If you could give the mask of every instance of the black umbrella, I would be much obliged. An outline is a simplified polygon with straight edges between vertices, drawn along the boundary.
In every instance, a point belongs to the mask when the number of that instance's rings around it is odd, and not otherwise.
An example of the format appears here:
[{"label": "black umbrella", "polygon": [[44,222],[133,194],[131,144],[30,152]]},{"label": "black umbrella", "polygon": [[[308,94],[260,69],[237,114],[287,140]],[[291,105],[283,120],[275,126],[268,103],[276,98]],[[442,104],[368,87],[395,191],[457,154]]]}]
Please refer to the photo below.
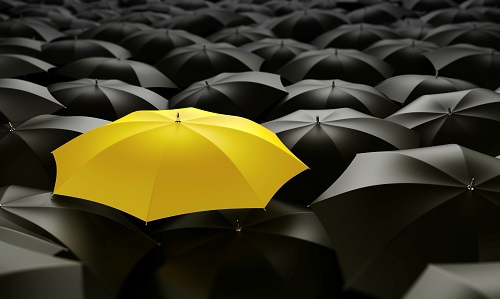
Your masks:
[{"label": "black umbrella", "polygon": [[226,43],[219,43],[215,44],[197,44],[178,48],[173,50],[164,58],[154,65],[179,86],[185,87],[195,82],[209,78],[224,72],[234,72],[257,71],[259,70],[264,60],[256,55],[235,47]]},{"label": "black umbrella", "polygon": [[39,73],[48,74],[49,69],[54,68],[55,66],[40,59],[29,56],[17,54],[0,54],[0,64],[2,67],[0,70],[0,78],[8,78],[19,77]]},{"label": "black umbrella", "polygon": [[286,1],[278,0],[269,0],[271,1],[266,1],[263,5],[271,9],[275,16],[282,16],[290,14],[300,10],[303,10],[307,8],[307,3],[303,2],[304,1],[290,0]]},{"label": "black umbrella", "polygon": [[12,123],[0,125],[0,159],[2,167],[0,170],[0,186],[16,184],[36,188],[52,189],[54,185],[56,174],[56,167],[54,159],[51,152],[65,143],[84,132],[103,125],[109,122],[103,120],[94,118],[78,116],[68,116],[42,115],[21,123]]},{"label": "black umbrella", "polygon": [[209,1],[201,0],[173,0],[169,1],[172,5],[180,8],[184,10],[197,10],[207,8],[217,8],[217,5],[214,4]]},{"label": "black umbrella", "polygon": [[428,32],[423,38],[423,40],[433,42],[443,47],[453,44],[468,43],[476,46],[496,48],[495,49],[500,51],[500,29],[498,24],[490,23],[466,22],[468,23],[449,24],[440,26]]},{"label": "black umbrella", "polygon": [[12,54],[25,55],[37,58],[40,58],[40,52],[41,54],[42,45],[46,43],[44,42],[28,38],[20,37],[9,37],[5,38],[0,38],[0,54]]},{"label": "black umbrella", "polygon": [[44,298],[63,299],[67,298],[82,299],[86,298],[83,283],[83,268],[80,262],[69,260],[40,253],[0,241],[0,250],[2,253],[2,265],[0,272],[0,296],[3,298]]},{"label": "black umbrella", "polygon": [[458,44],[421,54],[426,56],[433,64],[440,74],[447,76],[469,81],[482,87],[492,89],[497,89],[500,85],[500,53],[494,49],[474,46],[467,44]]},{"label": "black umbrella", "polygon": [[327,189],[343,172],[358,153],[365,152],[414,148],[419,147],[419,138],[418,134],[402,126],[364,114],[348,108],[340,109],[304,110],[299,110],[280,118],[261,124],[275,133],[286,146],[302,161],[308,166],[309,170],[302,173],[291,179],[279,190],[275,196],[284,200],[297,202],[308,205]]},{"label": "black umbrella", "polygon": [[147,12],[153,12],[162,13],[171,16],[182,15],[186,11],[178,7],[172,5],[166,2],[148,2],[150,3],[137,4],[126,8],[127,13],[128,12],[138,12],[142,11]]},{"label": "black umbrella", "polygon": [[268,29],[248,26],[239,26],[232,28],[226,28],[219,31],[207,37],[207,41],[208,40],[213,43],[227,43],[231,44],[235,46],[240,46],[249,43],[258,41],[267,38],[273,38],[274,36],[273,32]]},{"label": "black umbrella", "polygon": [[500,7],[500,1],[498,0],[466,0],[460,4],[461,7],[465,9],[473,7]]},{"label": "black umbrella", "polygon": [[115,298],[126,278],[133,268],[156,244],[137,229],[118,211],[101,205],[82,200],[58,196],[54,196],[48,191],[15,186],[8,186],[8,192],[3,193],[1,209],[19,220],[23,226],[45,235],[52,239],[65,245],[69,251],[68,255],[82,262],[85,269],[83,279],[85,286],[86,298]]},{"label": "black umbrella", "polygon": [[226,2],[220,1],[219,4],[220,7],[229,9],[238,13],[247,13],[245,12],[264,14],[262,15],[274,16],[274,13],[272,9],[266,6],[257,4],[246,3],[242,3],[238,1],[234,1],[232,2],[228,1]]},{"label": "black umbrella", "polygon": [[218,113],[240,116],[256,121],[260,120],[264,112],[274,104],[288,94],[281,82],[280,76],[274,74],[261,72],[243,72],[239,73],[223,73],[203,81],[197,82],[192,84],[175,96],[170,99],[170,107],[175,108],[194,107],[205,110]]},{"label": "black umbrella", "polygon": [[336,4],[338,8],[347,9],[345,10],[351,11],[372,5],[379,4],[383,3],[383,0],[335,0]]},{"label": "black umbrella", "polygon": [[382,24],[391,23],[401,19],[405,17],[411,17],[415,14],[411,10],[389,3],[385,2],[385,3],[376,4],[368,6],[354,10],[348,14],[349,18],[352,23],[359,23]]},{"label": "black umbrella", "polygon": [[406,19],[400,20],[395,22],[391,24],[391,27],[402,36],[408,38],[419,40],[423,38],[433,27],[433,26],[424,22],[420,19]]},{"label": "black umbrella", "polygon": [[172,18],[170,16],[163,13],[151,12],[132,12],[124,15],[117,19],[117,21],[147,24],[145,25],[153,26],[159,22],[163,22],[168,21]]},{"label": "black umbrella", "polygon": [[496,262],[486,262],[482,263],[450,264],[429,264],[417,280],[408,291],[403,298],[408,299],[432,298],[449,299],[492,299],[500,297],[500,289],[496,279],[500,274],[500,263]]},{"label": "black umbrella", "polygon": [[500,127],[500,94],[490,90],[478,88],[469,90],[423,96],[388,117],[387,120],[394,122],[419,132],[421,137],[422,146],[438,145],[455,143],[492,156],[500,155],[500,144],[496,137]]},{"label": "black umbrella", "polygon": [[499,258],[498,241],[500,222],[498,203],[500,199],[499,181],[500,177],[500,160],[457,145],[445,145],[416,149],[358,154],[340,178],[310,206],[326,228],[338,254],[341,267],[346,279],[346,288],[360,291],[379,298],[400,298],[429,262],[439,263],[468,262]]},{"label": "black umbrella", "polygon": [[163,110],[168,108],[168,101],[164,98],[153,92],[144,88],[128,84],[118,80],[103,80],[81,79],[77,81],[58,83],[48,86],[49,92],[59,101],[66,106],[55,113],[59,115],[76,115],[87,116],[114,121],[134,111],[141,110]]},{"label": "black umbrella", "polygon": [[208,43],[206,40],[200,37],[182,30],[170,29],[159,29],[143,31],[140,31],[120,41],[120,45],[131,51],[135,60],[151,63],[155,63],[168,54],[173,49],[194,44],[199,44]]},{"label": "black umbrella", "polygon": [[376,86],[374,87],[383,93],[390,99],[403,105],[406,105],[423,95],[443,93],[476,88],[477,86],[471,83],[462,80],[438,76],[420,75],[400,75],[385,80]]},{"label": "black umbrella", "polygon": [[422,11],[427,12],[436,10],[441,9],[449,8],[458,6],[457,5],[457,3],[452,0],[402,0],[402,6],[408,9],[416,11]]},{"label": "black umbrella", "polygon": [[265,62],[261,69],[271,72],[275,72],[276,71],[300,53],[318,49],[312,45],[296,41],[292,39],[287,39],[267,38],[241,46],[240,48],[246,51],[251,52],[265,59]]},{"label": "black umbrella", "polygon": [[274,105],[265,118],[269,120],[284,116],[295,111],[303,109],[321,109],[350,108],[366,114],[372,115],[376,117],[384,118],[395,112],[399,109],[398,105],[391,101],[383,94],[371,86],[343,81],[344,80],[316,80],[311,79],[300,81],[294,84],[287,86],[288,95]]},{"label": "black umbrella", "polygon": [[29,82],[21,80],[7,78],[9,79],[0,79],[0,123],[23,121],[38,115],[51,113],[65,107],[55,99],[48,91],[45,87]]},{"label": "black umbrella", "polygon": [[78,37],[81,39],[93,39],[102,40],[114,43],[118,43],[125,38],[138,31],[152,29],[152,28],[144,24],[139,23],[121,22],[109,22],[93,28],[91,28],[82,33]]},{"label": "black umbrella", "polygon": [[77,60],[66,65],[54,71],[54,74],[77,79],[87,78],[106,79],[117,79],[133,85],[152,88],[165,88],[169,89],[176,88],[175,84],[158,70],[154,67],[142,62],[117,58],[95,57],[90,57]]},{"label": "black umbrella", "polygon": [[[89,20],[77,18],[73,16],[69,16],[63,15],[62,16],[52,17],[50,18],[53,23],[60,29],[58,30],[79,29],[87,29],[93,27],[99,26],[100,24],[96,22]],[[62,39],[62,36],[61,38],[58,39]]]},{"label": "black umbrella", "polygon": [[9,14],[14,17],[48,17],[48,18],[60,16],[70,16],[73,14],[69,10],[61,6],[57,5],[47,5],[28,4],[16,7],[9,10]]},{"label": "black umbrella", "polygon": [[343,14],[332,10],[310,9],[304,9],[281,17],[271,22],[268,26],[276,35],[277,37],[284,38],[291,38],[299,41],[306,42],[310,41],[322,33],[342,25],[349,23],[349,19]]},{"label": "black umbrella", "polygon": [[374,57],[352,49],[329,49],[309,51],[299,54],[276,72],[294,83],[304,79],[339,79],[351,82],[372,85],[377,83],[392,75],[393,69],[390,65]]},{"label": "black umbrella", "polygon": [[397,39],[402,37],[397,32],[389,27],[380,25],[364,24],[358,24],[344,25],[329,31],[322,34],[311,42],[319,48],[325,48],[329,47],[336,48],[355,49],[362,50],[378,41],[386,39]]},{"label": "black umbrella", "polygon": [[119,11],[108,9],[102,8],[104,9],[99,9],[89,8],[91,9],[87,9],[77,12],[75,15],[76,17],[84,19],[91,20],[97,22],[108,22],[114,20],[115,20],[120,17],[120,15]]},{"label": "black umbrella", "polygon": [[421,17],[422,20],[434,26],[437,26],[454,23],[473,22],[485,22],[491,19],[479,10],[473,9],[451,8],[446,8],[448,9],[443,9],[432,11]]},{"label": "black umbrella", "polygon": [[221,29],[226,27],[231,23],[240,21],[244,18],[235,12],[225,9],[202,9],[200,10],[190,11],[178,16],[172,18],[172,20],[166,23],[167,27],[175,29],[181,29],[203,37],[207,36]]},{"label": "black umbrella", "polygon": [[12,19],[0,22],[0,37],[21,37],[32,38],[43,41],[49,41],[57,38],[64,37],[64,34],[43,22],[31,19],[25,18],[19,19]]},{"label": "black umbrella", "polygon": [[247,209],[212,211],[189,214],[169,219],[152,231],[151,235],[163,244],[160,248],[163,257],[147,275],[137,273],[137,278],[131,281],[129,294],[131,298],[239,298],[243,299],[258,298],[268,299],[285,298],[341,298],[341,278],[339,274],[334,250],[330,247],[328,238],[316,217],[310,210],[294,205],[273,200],[264,209]]},{"label": "black umbrella", "polygon": [[100,40],[86,39],[77,39],[73,40],[67,40],[55,41],[45,44],[42,48],[41,58],[48,62],[58,65],[64,65],[79,59],[90,57],[108,57],[121,58],[125,59],[130,57],[131,53],[127,50],[113,43]]},{"label": "black umbrella", "polygon": [[363,51],[368,54],[378,58],[388,63],[394,67],[395,71],[394,75],[411,74],[435,74],[435,70],[433,65],[426,57],[420,54],[430,51],[438,49],[438,46],[434,43],[409,39],[387,39],[374,43]]}]

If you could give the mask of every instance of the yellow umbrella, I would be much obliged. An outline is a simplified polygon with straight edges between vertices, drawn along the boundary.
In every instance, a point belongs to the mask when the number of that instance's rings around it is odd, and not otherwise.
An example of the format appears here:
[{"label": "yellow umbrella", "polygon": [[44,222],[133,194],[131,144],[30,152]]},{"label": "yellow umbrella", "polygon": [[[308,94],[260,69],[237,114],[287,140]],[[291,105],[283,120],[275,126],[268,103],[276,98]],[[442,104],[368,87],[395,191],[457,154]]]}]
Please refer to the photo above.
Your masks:
[{"label": "yellow umbrella", "polygon": [[262,126],[244,118],[213,113],[193,108],[175,110],[137,111],[113,122],[84,133],[53,151],[57,166],[57,175],[54,193],[85,199],[113,207],[146,221],[150,221],[176,215],[207,210],[241,208],[263,208],[282,185],[307,167],[286,148],[273,132]]}]

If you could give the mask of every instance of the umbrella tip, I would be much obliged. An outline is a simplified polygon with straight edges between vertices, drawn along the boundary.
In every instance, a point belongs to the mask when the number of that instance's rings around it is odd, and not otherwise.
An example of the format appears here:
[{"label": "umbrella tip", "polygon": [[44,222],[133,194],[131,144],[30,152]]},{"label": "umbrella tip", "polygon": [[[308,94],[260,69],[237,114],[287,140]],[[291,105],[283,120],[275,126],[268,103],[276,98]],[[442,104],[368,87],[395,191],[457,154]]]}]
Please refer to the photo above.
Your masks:
[{"label": "umbrella tip", "polygon": [[319,115],[316,115],[316,124],[320,124],[320,120]]},{"label": "umbrella tip", "polygon": [[180,115],[178,111],[176,115],[176,120],[175,121],[176,123],[180,123],[181,122],[180,117]]},{"label": "umbrella tip", "polygon": [[283,47],[284,46],[284,42],[285,41],[281,40],[280,45],[280,47]]},{"label": "umbrella tip", "polygon": [[209,85],[208,81],[205,81],[206,86],[208,87]]},{"label": "umbrella tip", "polygon": [[8,121],[9,127],[9,131],[11,132],[15,131],[15,129],[10,121],[9,123]]},{"label": "umbrella tip", "polygon": [[237,224],[237,225],[235,229],[237,232],[241,232],[242,228],[239,223],[239,220],[236,220]]},{"label": "umbrella tip", "polygon": [[448,115],[452,115],[453,113],[451,109],[452,108],[448,108]]},{"label": "umbrella tip", "polygon": [[472,178],[471,182],[467,187],[467,188],[469,191],[473,191],[475,187],[474,184],[474,178]]},{"label": "umbrella tip", "polygon": [[98,86],[98,79],[96,77],[95,82],[95,86]]},{"label": "umbrella tip", "polygon": [[437,78],[439,76],[438,71],[437,69],[435,73],[435,78]]},{"label": "umbrella tip", "polygon": [[332,80],[332,85],[330,86],[335,87],[335,80]]}]

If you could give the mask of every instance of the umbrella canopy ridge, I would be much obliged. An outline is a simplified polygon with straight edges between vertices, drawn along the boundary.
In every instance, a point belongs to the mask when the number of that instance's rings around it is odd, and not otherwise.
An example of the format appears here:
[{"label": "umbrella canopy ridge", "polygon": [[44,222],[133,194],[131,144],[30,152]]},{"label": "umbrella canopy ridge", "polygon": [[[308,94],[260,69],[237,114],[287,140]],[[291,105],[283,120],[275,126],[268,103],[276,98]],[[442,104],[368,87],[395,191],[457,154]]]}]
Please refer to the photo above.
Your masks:
[{"label": "umbrella canopy ridge", "polygon": [[193,108],[173,110],[134,112],[97,130],[90,131],[53,151],[58,171],[54,193],[83,198],[112,206],[145,221],[151,221],[166,217],[198,211],[225,208],[235,208],[264,207],[281,185],[293,176],[308,168],[291,153],[271,131],[244,118],[213,113]]}]

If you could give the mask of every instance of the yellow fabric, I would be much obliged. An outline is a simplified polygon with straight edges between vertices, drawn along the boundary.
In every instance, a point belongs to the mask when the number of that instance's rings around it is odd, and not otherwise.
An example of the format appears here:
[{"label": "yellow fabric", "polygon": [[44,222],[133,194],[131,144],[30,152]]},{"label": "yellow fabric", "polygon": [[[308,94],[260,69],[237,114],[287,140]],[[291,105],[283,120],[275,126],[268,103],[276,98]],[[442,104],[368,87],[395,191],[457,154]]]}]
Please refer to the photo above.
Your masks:
[{"label": "yellow fabric", "polygon": [[[274,133],[262,126],[244,118],[213,113],[193,108],[184,108],[173,110],[145,111],[134,112],[116,121],[87,132],[60,147],[53,152],[57,166],[57,177],[54,193],[90,200],[116,208],[146,221],[150,221],[176,215],[207,210],[242,208],[264,208],[275,193],[284,183],[307,167],[287,149]],[[178,112],[180,122],[176,122]]]}]

